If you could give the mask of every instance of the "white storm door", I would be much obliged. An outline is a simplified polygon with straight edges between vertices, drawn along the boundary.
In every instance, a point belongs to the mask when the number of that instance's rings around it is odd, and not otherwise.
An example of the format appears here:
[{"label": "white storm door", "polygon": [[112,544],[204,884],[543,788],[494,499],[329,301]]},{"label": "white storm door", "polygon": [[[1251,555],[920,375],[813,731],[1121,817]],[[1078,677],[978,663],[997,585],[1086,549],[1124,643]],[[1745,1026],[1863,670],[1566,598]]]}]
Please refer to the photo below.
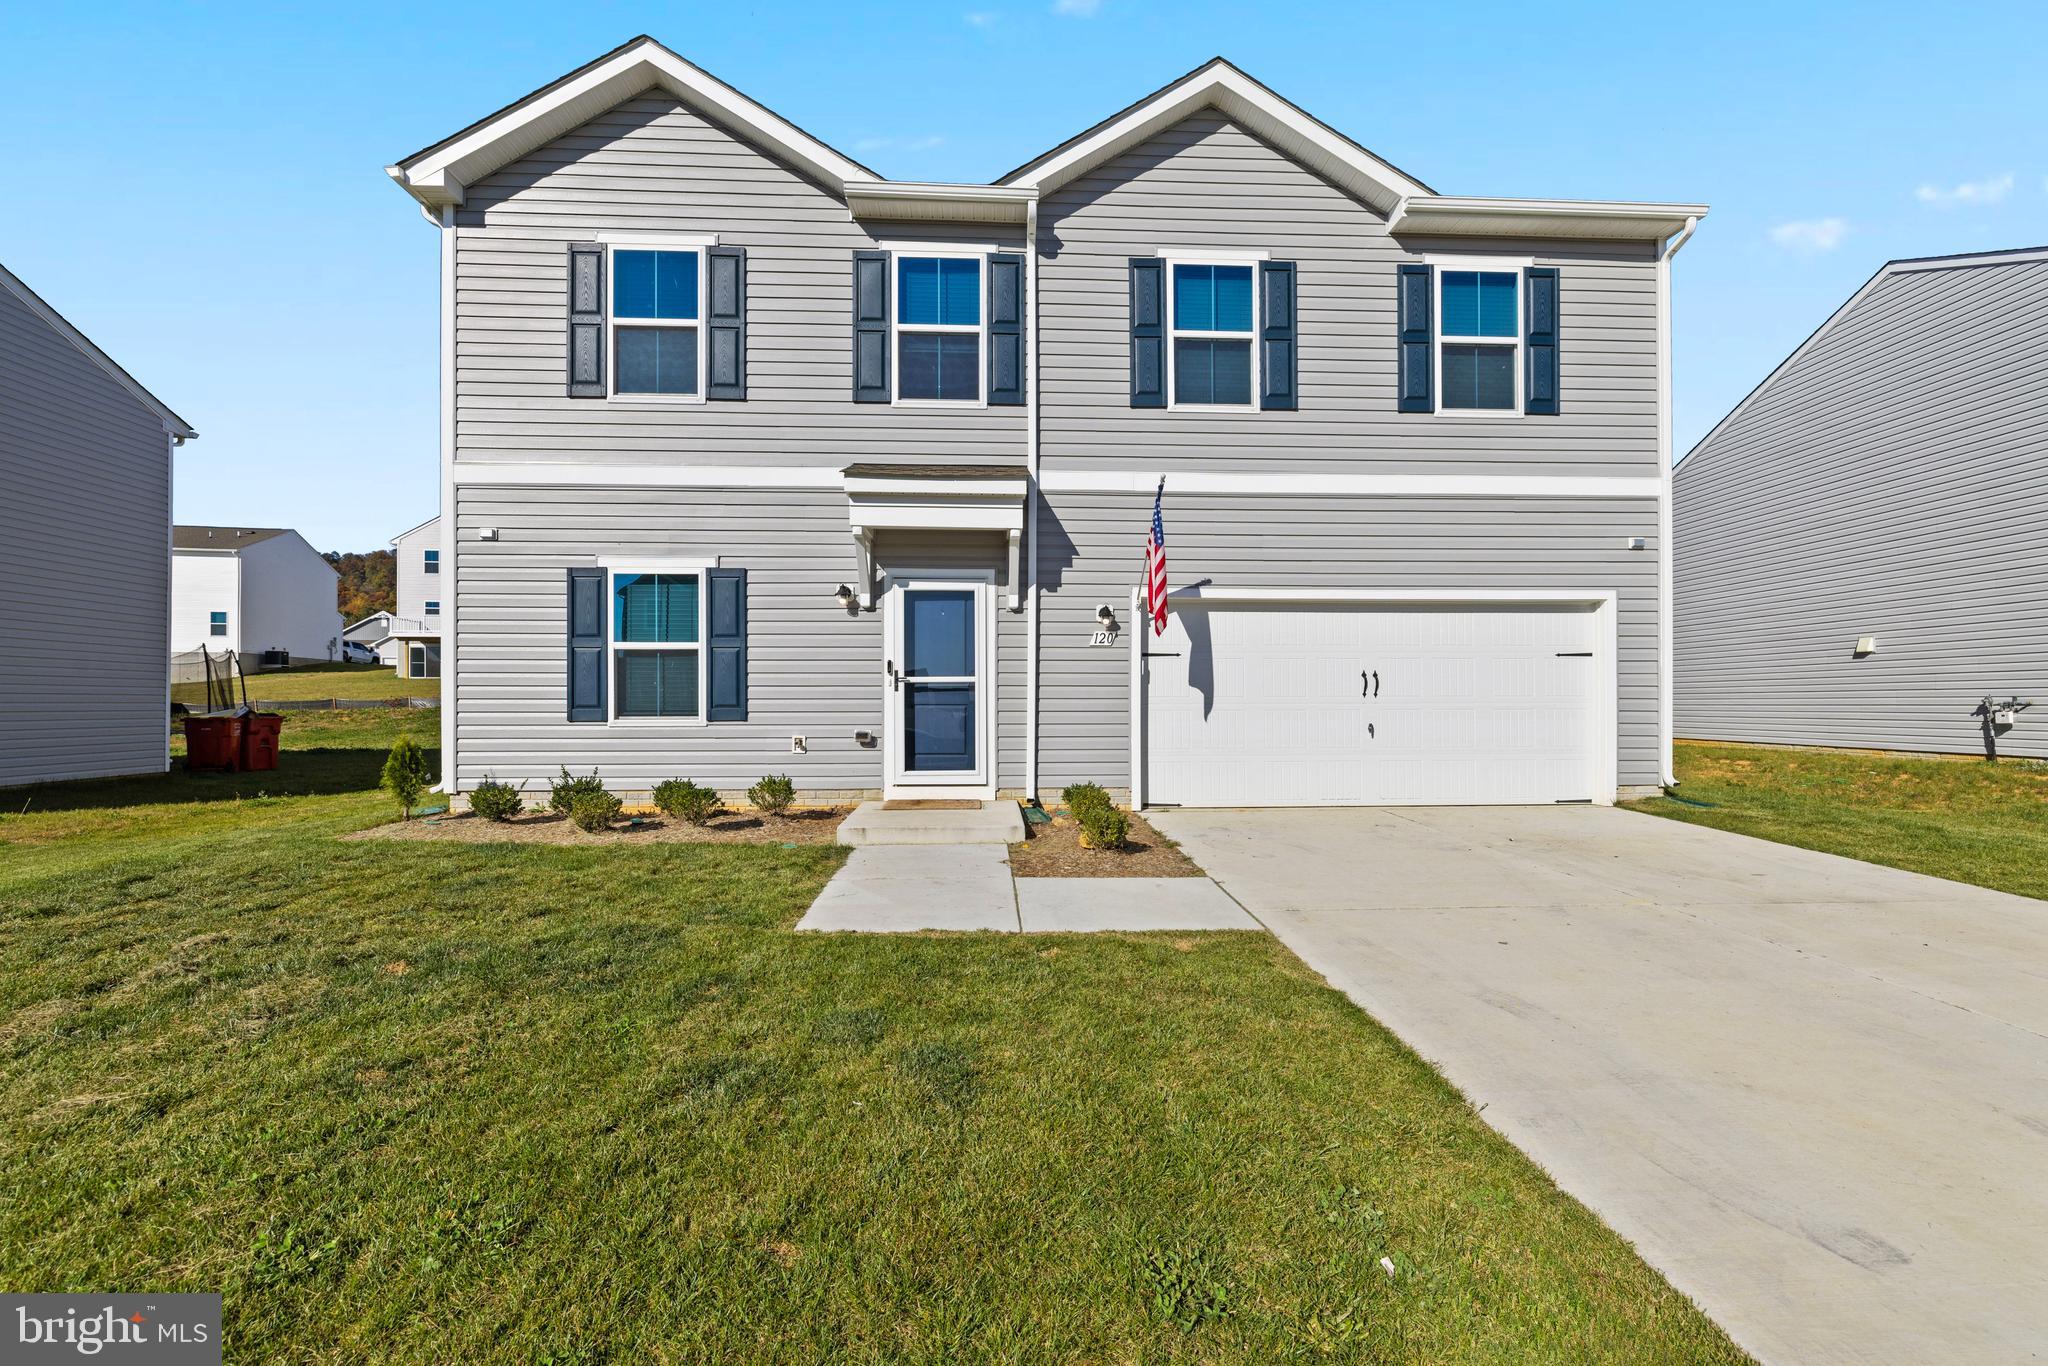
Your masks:
[{"label": "white storm door", "polygon": [[938,789],[964,789],[950,795],[983,796],[992,783],[992,624],[991,615],[992,577],[931,576],[893,573],[885,590],[884,729],[887,792],[933,793]]}]

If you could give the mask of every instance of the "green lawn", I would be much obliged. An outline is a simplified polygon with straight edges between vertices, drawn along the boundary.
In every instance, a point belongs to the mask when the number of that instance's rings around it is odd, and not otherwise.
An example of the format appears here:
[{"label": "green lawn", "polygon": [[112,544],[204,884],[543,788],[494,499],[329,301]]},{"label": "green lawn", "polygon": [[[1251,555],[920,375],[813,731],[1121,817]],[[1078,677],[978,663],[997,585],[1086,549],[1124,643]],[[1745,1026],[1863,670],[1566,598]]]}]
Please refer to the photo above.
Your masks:
[{"label": "green lawn", "polygon": [[[247,696],[251,701],[266,700],[433,698],[439,698],[439,679],[398,678],[391,666],[332,663],[321,663],[246,675]],[[171,700],[195,707],[202,706],[206,698],[204,682],[172,684]]]},{"label": "green lawn", "polygon": [[838,848],[457,846],[337,840],[392,813],[367,787],[396,734],[433,741],[432,712],[289,717],[277,773],[44,788],[0,835],[0,1283],[16,1288],[223,1290],[230,1360],[571,1362],[832,1361],[1741,1360],[1718,1330],[1484,1124],[1438,1076],[1266,936],[796,936],[789,927],[844,854]]},{"label": "green lawn", "polygon": [[1631,804],[1639,811],[2034,897],[2048,897],[2048,764],[2023,760],[1988,762],[1682,742],[1675,749],[1680,795],[1713,806],[1694,806],[1662,797]]}]

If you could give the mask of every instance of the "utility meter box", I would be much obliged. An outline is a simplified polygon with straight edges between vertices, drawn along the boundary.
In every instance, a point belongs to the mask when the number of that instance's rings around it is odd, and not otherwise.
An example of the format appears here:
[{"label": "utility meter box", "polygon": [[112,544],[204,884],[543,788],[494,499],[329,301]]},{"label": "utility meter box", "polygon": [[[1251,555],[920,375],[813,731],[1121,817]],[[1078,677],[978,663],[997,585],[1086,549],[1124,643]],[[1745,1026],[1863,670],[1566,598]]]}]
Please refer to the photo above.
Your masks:
[{"label": "utility meter box", "polygon": [[2014,725],[2016,720],[2016,708],[2000,706],[1993,709],[1991,715],[1992,725],[1999,728],[2008,728]]}]

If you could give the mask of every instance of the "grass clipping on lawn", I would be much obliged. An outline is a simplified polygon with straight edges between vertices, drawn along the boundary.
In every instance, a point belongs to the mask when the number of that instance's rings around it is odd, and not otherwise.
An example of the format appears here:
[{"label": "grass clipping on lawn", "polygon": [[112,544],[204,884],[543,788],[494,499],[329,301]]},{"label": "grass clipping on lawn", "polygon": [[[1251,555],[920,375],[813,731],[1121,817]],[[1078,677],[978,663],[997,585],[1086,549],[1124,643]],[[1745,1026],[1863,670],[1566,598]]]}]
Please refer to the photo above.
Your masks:
[{"label": "grass clipping on lawn", "polygon": [[748,811],[726,812],[699,826],[646,809],[629,808],[625,817],[638,820],[638,825],[622,822],[606,832],[582,832],[564,816],[543,810],[528,810],[506,822],[493,822],[471,813],[382,825],[348,835],[347,839],[478,843],[579,844],[674,843],[821,844],[836,842],[838,828],[851,807],[796,808],[781,816]]},{"label": "grass clipping on lawn", "polygon": [[1028,840],[1010,846],[1010,864],[1015,877],[1200,877],[1204,871],[1136,813],[1127,813],[1130,828],[1125,850],[1091,849],[1080,844],[1080,825],[1070,816],[1058,813],[1047,825],[1027,826]]}]

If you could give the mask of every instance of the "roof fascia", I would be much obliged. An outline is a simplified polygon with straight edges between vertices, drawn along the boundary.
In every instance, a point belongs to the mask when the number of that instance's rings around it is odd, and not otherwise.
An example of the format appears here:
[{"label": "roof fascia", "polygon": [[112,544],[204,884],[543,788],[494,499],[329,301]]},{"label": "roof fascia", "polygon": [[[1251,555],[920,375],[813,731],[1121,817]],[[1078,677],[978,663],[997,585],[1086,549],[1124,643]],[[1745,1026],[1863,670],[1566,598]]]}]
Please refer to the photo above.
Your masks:
[{"label": "roof fascia", "polygon": [[1660,240],[1707,216],[1708,205],[1621,201],[1591,201],[1464,196],[1421,195],[1404,200],[1396,226],[1403,234],[1426,235],[1433,233],[1456,236],[1546,236],[1614,240]]}]

